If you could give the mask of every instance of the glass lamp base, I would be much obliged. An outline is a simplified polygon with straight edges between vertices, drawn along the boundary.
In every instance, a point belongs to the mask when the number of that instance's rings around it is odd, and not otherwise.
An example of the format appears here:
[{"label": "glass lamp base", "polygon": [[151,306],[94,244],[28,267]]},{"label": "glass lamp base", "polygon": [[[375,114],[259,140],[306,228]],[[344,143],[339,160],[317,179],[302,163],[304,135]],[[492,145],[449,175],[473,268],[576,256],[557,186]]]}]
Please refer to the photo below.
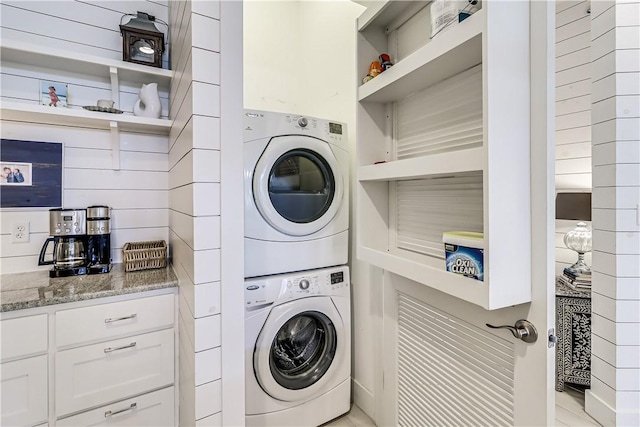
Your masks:
[{"label": "glass lamp base", "polygon": [[571,266],[567,268],[569,271],[577,276],[582,275],[591,275],[591,268],[584,261],[584,253],[578,253],[578,260]]}]

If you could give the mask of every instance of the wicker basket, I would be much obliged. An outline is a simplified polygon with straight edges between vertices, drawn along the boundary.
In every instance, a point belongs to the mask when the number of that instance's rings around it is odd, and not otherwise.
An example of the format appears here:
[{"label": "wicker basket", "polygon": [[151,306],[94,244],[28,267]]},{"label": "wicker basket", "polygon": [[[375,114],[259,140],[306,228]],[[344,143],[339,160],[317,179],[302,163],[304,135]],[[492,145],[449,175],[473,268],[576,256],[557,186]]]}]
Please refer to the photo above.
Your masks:
[{"label": "wicker basket", "polygon": [[123,260],[126,272],[151,269],[167,267],[167,246],[164,240],[157,241],[149,241],[126,243],[123,248]]}]

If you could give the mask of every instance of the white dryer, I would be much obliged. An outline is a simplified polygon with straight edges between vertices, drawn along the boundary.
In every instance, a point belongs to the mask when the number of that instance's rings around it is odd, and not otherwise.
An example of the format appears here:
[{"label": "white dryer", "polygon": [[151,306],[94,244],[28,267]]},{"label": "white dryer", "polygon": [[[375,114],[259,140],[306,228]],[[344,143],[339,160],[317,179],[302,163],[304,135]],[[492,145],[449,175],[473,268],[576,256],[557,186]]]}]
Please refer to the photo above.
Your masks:
[{"label": "white dryer", "polygon": [[351,327],[350,312],[350,287],[348,267],[345,266],[245,280],[245,398],[247,426],[318,426],[349,411],[350,406]]},{"label": "white dryer", "polygon": [[253,277],[346,264],[348,260],[349,157],[345,124],[304,116],[259,111],[245,110],[244,125],[245,243],[245,277]]}]

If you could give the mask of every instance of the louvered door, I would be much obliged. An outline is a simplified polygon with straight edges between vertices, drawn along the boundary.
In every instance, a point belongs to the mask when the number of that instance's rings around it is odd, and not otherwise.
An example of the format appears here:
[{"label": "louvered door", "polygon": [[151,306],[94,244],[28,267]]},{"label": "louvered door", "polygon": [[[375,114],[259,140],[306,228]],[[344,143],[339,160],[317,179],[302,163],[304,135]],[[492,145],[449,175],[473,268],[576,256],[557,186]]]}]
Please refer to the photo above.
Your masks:
[{"label": "louvered door", "polygon": [[[357,302],[368,308],[377,345],[372,357],[377,377],[374,402],[369,405],[377,425],[427,426],[526,425],[549,425],[553,419],[553,350],[547,347],[547,330],[553,326],[553,200],[553,63],[554,3],[481,1],[481,10],[432,38],[429,33],[430,7],[438,2],[375,2],[358,21],[358,81],[366,74],[370,63],[384,51],[391,55],[395,65],[358,88],[357,123],[357,213],[356,226],[358,259],[375,267],[370,277],[373,302]],[[485,275],[483,282],[447,272],[443,260],[442,235],[444,231],[483,231]],[[484,324],[512,325],[520,319],[530,320],[538,329],[538,342],[528,344],[513,337],[508,330],[489,330]],[[356,392],[356,403],[364,395]]]}]

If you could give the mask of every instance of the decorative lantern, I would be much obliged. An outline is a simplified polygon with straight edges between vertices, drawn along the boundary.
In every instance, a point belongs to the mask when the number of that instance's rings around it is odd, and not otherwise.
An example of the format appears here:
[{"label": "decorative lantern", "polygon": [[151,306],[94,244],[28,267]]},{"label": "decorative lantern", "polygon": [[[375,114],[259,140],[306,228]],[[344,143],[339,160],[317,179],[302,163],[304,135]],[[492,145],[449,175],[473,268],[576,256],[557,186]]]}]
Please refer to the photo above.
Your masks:
[{"label": "decorative lantern", "polygon": [[120,25],[123,43],[123,60],[125,61],[162,68],[162,55],[164,51],[164,34],[158,30],[154,23],[156,18],[144,12],[138,11],[136,17],[132,18],[126,25]]}]

